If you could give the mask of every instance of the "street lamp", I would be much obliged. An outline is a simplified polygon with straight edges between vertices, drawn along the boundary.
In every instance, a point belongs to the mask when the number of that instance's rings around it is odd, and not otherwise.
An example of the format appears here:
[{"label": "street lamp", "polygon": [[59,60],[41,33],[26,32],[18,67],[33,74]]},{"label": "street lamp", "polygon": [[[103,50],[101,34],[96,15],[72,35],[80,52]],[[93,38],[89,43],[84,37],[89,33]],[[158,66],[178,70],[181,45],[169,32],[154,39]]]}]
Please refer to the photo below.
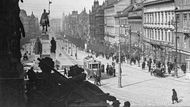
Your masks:
[{"label": "street lamp", "polygon": [[138,39],[138,58],[139,56],[138,63],[138,67],[140,67],[140,31],[137,31]]},{"label": "street lamp", "polygon": [[176,50],[175,63],[175,68],[176,66],[175,71],[176,77],[178,77],[177,64],[177,38],[178,40],[177,31],[177,18],[176,11],[178,10],[177,6],[174,11],[175,13],[175,32],[176,30],[175,34],[176,32],[175,40],[176,46]]},{"label": "street lamp", "polygon": [[175,56],[174,60],[175,66],[175,73],[176,77],[178,77],[177,64],[177,53],[178,55],[177,50],[177,40],[179,37],[177,35],[177,30],[178,30],[177,26],[178,22],[177,21],[177,17],[176,12],[178,9],[176,6],[174,11],[175,15],[174,13],[175,17],[175,22],[173,19],[171,24],[173,25],[173,26],[175,30],[175,49],[176,47],[175,52]]},{"label": "street lamp", "polygon": [[119,20],[119,65],[118,69],[119,73],[118,78],[118,88],[122,88],[121,81],[121,47],[120,34],[120,26],[121,28],[120,22],[120,18]]}]

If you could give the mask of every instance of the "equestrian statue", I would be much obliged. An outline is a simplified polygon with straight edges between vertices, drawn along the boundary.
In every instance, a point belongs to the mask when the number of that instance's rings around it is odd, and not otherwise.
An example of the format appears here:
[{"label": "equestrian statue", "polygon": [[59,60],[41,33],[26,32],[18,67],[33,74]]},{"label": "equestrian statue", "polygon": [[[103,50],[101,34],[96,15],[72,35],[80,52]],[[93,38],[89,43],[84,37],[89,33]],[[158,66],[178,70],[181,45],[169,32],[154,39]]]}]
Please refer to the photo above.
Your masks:
[{"label": "equestrian statue", "polygon": [[49,23],[49,19],[48,15],[50,14],[50,10],[49,10],[48,14],[44,8],[44,11],[41,16],[40,23],[40,24],[42,27],[42,32],[46,32],[45,33],[47,32],[47,28],[50,26]]}]

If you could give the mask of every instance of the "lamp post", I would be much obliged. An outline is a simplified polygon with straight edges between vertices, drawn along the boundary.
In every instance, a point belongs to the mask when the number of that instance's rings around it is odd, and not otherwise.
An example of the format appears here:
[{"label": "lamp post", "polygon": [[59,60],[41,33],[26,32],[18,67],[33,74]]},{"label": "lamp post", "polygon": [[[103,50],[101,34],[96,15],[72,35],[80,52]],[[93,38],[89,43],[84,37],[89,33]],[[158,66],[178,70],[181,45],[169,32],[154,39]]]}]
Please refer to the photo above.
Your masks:
[{"label": "lamp post", "polygon": [[[178,53],[177,54],[178,46],[177,46],[177,39],[178,39],[178,36],[177,36],[177,30],[178,30],[178,27],[177,24],[179,23],[177,22],[177,15],[176,15],[176,12],[178,9],[176,6],[174,10],[174,14],[175,16],[174,17],[175,17],[175,20],[171,20],[171,22],[170,23],[173,25],[174,28],[174,30],[173,29],[171,31],[175,31],[175,45],[174,45],[175,46],[175,56],[174,56],[174,63],[175,63],[175,66],[174,67],[175,67],[175,76],[178,77],[178,70],[177,70],[177,55]],[[170,30],[169,30],[170,31]]]},{"label": "lamp post", "polygon": [[120,23],[120,18],[119,21],[119,45],[118,43],[119,47],[119,64],[118,69],[119,73],[118,78],[118,88],[122,88],[121,81],[121,47],[120,34],[120,26],[121,28]]},{"label": "lamp post", "polygon": [[174,59],[175,65],[175,73],[177,78],[178,76],[177,63],[177,53],[178,55],[177,51],[178,47],[177,49],[177,38],[178,40],[177,32],[178,28],[177,30],[177,18],[176,11],[178,10],[177,6],[174,11],[175,15],[175,26],[174,24],[175,30],[175,40],[176,50],[175,61]]},{"label": "lamp post", "polygon": [[176,6],[174,12],[175,18],[175,22],[173,19],[171,24],[173,25],[173,26],[175,30],[172,31],[175,31],[175,55],[174,59],[175,67],[175,73],[176,77],[178,77],[177,64],[177,53],[178,55],[177,50],[178,50],[177,46],[178,48],[177,43],[177,38],[178,40],[177,32],[178,28],[177,27],[177,17],[176,12],[178,9]]},{"label": "lamp post", "polygon": [[129,39],[130,43],[130,44],[129,51],[130,49],[129,54],[130,56],[129,56],[131,60],[131,50],[132,50],[131,47],[131,26],[129,26],[129,33],[130,39],[129,37],[130,41]]},{"label": "lamp post", "polygon": [[140,67],[140,31],[137,31],[138,39],[138,58],[139,56],[138,63],[138,67]]}]

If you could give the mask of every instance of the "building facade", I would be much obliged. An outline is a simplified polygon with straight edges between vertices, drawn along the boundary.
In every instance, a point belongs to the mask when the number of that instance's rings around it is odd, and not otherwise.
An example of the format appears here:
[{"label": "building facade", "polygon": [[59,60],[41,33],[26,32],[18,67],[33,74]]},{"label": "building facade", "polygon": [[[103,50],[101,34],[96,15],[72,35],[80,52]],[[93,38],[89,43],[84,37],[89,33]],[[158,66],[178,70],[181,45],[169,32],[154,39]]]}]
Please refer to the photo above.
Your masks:
[{"label": "building facade", "polygon": [[105,2],[104,15],[104,19],[105,33],[105,40],[112,44],[116,42],[115,39],[115,26],[114,28],[115,24],[115,15],[118,13],[115,13],[114,3],[119,2],[116,0],[106,0]]},{"label": "building facade", "polygon": [[[117,17],[119,13],[121,15],[124,13],[121,11],[125,11],[123,10],[127,8],[125,7],[129,7],[131,5],[131,1],[133,0],[129,1],[131,0],[121,0],[116,3],[114,5],[115,12],[116,14],[114,19],[115,21],[114,30],[115,28],[115,35],[114,33],[116,44],[118,41],[118,39],[120,34],[124,34],[125,32],[126,31],[121,29],[121,25],[127,24],[127,19],[124,17]],[[124,37],[123,40],[121,41],[124,41]],[[121,40],[121,35],[120,38]]]},{"label": "building facade", "polygon": [[53,32],[56,33],[56,34],[61,32],[61,19],[57,18],[53,18],[55,19],[51,19],[50,22],[50,27]]},{"label": "building facade", "polygon": [[20,13],[20,17],[21,21],[23,24],[25,32],[25,36],[26,34],[25,38],[21,38],[21,46],[31,41],[30,40],[30,39],[35,38],[39,36],[40,36],[41,33],[39,23],[38,18],[34,16],[33,11],[31,15],[27,15],[26,11],[22,9],[21,9]]},{"label": "building facade", "polygon": [[62,23],[63,23],[63,27],[62,30],[63,28],[63,33],[68,40],[74,44],[79,47],[84,48],[84,45],[87,40],[88,36],[89,28],[88,30],[89,22],[89,16],[86,11],[86,9],[85,9],[80,13],[77,12],[79,11],[72,11],[72,13],[68,15],[67,15],[62,19],[64,19]]},{"label": "building facade", "polygon": [[92,9],[89,14],[89,18],[90,30],[90,35],[93,39],[94,38],[99,41],[102,40],[104,40],[104,7],[103,9],[104,4],[100,5],[98,1],[94,1],[94,5],[93,3]]},{"label": "building facade", "polygon": [[178,23],[177,26],[177,35],[179,38],[177,42],[178,42],[178,50],[179,48],[178,61],[179,63],[183,63],[182,64],[187,62],[187,59],[190,59],[190,37],[189,39],[190,35],[190,1],[188,0],[175,0],[176,5],[177,9],[176,14],[176,19]]},{"label": "building facade", "polygon": [[128,28],[130,32],[130,37],[127,38],[132,39],[127,43],[130,43],[131,47],[131,49],[130,49],[132,53],[137,55],[137,51],[139,56],[141,54],[139,53],[143,53],[143,52],[139,52],[143,50],[142,40],[143,30],[143,22],[142,24],[143,20],[142,22],[143,10],[142,12],[143,5],[141,1],[135,1],[137,2],[132,2],[131,6],[132,4],[132,6],[128,13],[128,24],[129,28]]},{"label": "building facade", "polygon": [[31,15],[27,15],[26,11],[21,9],[20,13],[20,17],[21,21],[23,24],[26,35],[26,36],[30,37],[39,36],[40,31],[38,18],[34,16],[33,11]]},{"label": "building facade", "polygon": [[[148,0],[144,2],[144,7],[143,12],[144,10],[143,19],[143,39],[145,43],[145,50],[149,50],[146,52],[147,57],[151,57],[158,60],[166,61],[168,60],[173,62],[174,61],[174,55],[172,55],[172,51],[174,51],[175,47],[175,25],[174,27],[173,22],[175,19],[175,12],[174,0]],[[173,56],[173,57],[169,57],[169,56]]]},{"label": "building facade", "polygon": [[78,16],[78,30],[77,28],[79,38],[83,38],[82,39],[86,40],[87,36],[88,38],[88,34],[89,20],[89,14],[87,13],[85,7],[84,9]]}]

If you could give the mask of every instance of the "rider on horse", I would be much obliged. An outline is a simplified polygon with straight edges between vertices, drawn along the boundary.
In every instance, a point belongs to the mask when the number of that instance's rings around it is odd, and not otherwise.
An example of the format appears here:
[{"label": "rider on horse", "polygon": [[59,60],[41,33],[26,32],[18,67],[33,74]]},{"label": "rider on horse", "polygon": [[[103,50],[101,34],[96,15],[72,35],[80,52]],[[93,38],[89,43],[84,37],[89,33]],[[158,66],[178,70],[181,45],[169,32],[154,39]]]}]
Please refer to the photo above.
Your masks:
[{"label": "rider on horse", "polygon": [[48,15],[50,14],[50,10],[47,14],[45,9],[44,8],[44,12],[43,12],[40,20],[40,24],[43,28],[42,31],[44,31],[44,27],[46,27],[45,30],[47,33],[47,27],[51,25],[49,25],[49,20]]}]

